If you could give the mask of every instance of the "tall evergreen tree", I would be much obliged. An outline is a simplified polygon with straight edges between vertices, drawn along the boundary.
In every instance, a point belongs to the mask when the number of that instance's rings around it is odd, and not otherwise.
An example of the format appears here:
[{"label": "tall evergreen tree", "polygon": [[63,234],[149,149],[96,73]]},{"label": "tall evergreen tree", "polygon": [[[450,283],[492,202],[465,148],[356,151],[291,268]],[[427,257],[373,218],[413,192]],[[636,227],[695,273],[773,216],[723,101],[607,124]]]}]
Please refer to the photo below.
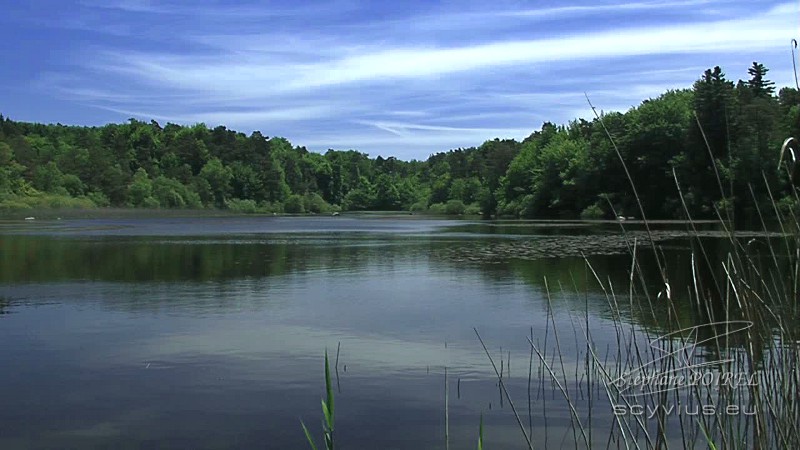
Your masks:
[{"label": "tall evergreen tree", "polygon": [[748,86],[756,97],[765,97],[772,96],[775,91],[775,83],[766,79],[766,75],[769,70],[764,65],[757,62],[753,62],[753,65],[747,70],[751,77],[748,82]]}]

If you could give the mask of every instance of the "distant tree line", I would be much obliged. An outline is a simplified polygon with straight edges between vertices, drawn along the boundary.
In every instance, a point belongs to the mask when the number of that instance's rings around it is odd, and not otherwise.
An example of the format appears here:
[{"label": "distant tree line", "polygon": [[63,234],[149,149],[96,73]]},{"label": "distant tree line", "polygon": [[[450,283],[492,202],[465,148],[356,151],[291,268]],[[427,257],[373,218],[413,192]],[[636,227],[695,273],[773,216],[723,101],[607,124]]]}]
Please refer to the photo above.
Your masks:
[{"label": "distant tree line", "polygon": [[764,212],[772,211],[769,191],[782,208],[791,207],[787,175],[777,170],[780,145],[787,136],[800,136],[800,92],[785,87],[776,95],[774,83],[766,79],[768,68],[753,62],[748,81],[729,82],[719,67],[707,70],[691,89],[669,91],[628,111],[602,114],[600,120],[575,120],[564,126],[547,123],[522,141],[493,139],[475,147],[432,154],[426,161],[375,157],[353,150],[315,153],[279,137],[267,137],[258,132],[248,135],[219,126],[210,130],[205,124],[186,126],[137,121],[94,127],[63,126],[16,122],[0,115],[0,209],[27,208],[41,206],[183,208],[226,208],[242,212],[324,213],[333,210],[403,210],[525,218],[611,218],[614,214],[639,215],[638,207],[614,144],[626,163],[649,218],[681,218],[685,214],[674,178],[680,183],[686,206],[694,218],[715,217],[715,208],[752,218],[758,206]]}]

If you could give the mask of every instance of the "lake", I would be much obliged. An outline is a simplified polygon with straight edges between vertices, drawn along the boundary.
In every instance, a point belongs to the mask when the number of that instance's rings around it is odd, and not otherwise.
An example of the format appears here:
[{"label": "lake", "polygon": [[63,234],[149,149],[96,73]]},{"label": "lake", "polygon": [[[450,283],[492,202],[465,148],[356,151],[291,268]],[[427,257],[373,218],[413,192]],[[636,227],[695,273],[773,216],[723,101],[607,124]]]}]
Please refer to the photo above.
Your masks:
[{"label": "lake", "polygon": [[[600,358],[617,351],[616,320],[647,330],[663,331],[658,301],[655,314],[644,313],[628,300],[615,311],[607,295],[610,288],[627,295],[631,265],[628,243],[637,242],[644,289],[630,298],[656,297],[663,288],[642,228],[628,223],[627,242],[616,223],[487,222],[379,215],[328,217],[229,217],[0,221],[0,448],[308,448],[301,426],[301,419],[316,437],[322,436],[320,400],[325,394],[323,354],[329,354],[336,398],[336,438],[338,448],[445,449],[445,428],[449,428],[449,448],[475,448],[481,416],[487,448],[529,448],[492,365],[500,371],[522,425],[537,448],[572,448],[586,439],[605,449],[613,417],[603,393],[588,387],[576,402],[591,407],[591,436],[584,438],[570,424],[571,412],[527,339],[551,349],[557,332],[562,359],[543,356],[555,365],[580,368],[587,356],[584,331],[588,327]],[[662,247],[674,285],[690,283],[690,244],[679,225],[654,225],[655,238]],[[685,324],[695,323],[695,314],[688,304],[676,308]],[[592,384],[578,377],[564,381],[579,390]],[[487,358],[476,330],[493,359]]]}]

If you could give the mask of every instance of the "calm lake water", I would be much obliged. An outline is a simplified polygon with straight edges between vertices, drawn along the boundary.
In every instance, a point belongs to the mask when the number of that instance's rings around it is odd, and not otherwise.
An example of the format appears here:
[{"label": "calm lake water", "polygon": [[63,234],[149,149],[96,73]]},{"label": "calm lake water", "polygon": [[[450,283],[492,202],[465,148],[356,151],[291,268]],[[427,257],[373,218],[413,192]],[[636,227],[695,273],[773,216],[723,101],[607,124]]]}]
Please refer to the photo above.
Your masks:
[{"label": "calm lake water", "polygon": [[[602,281],[626,293],[631,258],[619,239],[619,225],[467,222],[395,217],[254,217],[0,221],[0,449],[33,448],[307,448],[300,420],[320,437],[320,400],[324,395],[323,354],[329,350],[336,389],[336,431],[339,448],[445,449],[445,370],[447,366],[450,448],[474,448],[482,414],[487,448],[528,448],[507,401],[502,398],[493,368],[475,333],[477,329],[503,374],[516,407],[537,448],[573,447],[576,437],[569,425],[569,412],[557,391],[541,384],[541,365],[531,359],[527,336],[540,343],[557,323],[565,365],[582,365],[581,327],[589,325],[598,349],[605,353],[616,344],[607,298],[579,254],[583,251]],[[667,234],[662,243],[676,274],[688,263],[688,241]],[[605,447],[611,422],[607,405],[595,406],[596,443]],[[658,329],[658,321],[623,306],[625,321]],[[642,256],[643,272],[656,274],[651,260]],[[654,297],[658,292],[657,276],[647,277]],[[529,365],[533,387],[528,391]]]}]

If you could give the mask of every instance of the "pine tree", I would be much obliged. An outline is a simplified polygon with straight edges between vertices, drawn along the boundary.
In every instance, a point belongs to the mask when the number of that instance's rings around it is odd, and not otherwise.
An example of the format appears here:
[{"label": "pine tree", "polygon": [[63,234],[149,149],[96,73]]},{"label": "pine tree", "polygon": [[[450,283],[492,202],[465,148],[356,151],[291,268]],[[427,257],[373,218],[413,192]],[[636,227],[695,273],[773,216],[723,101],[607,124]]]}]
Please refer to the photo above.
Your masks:
[{"label": "pine tree", "polygon": [[694,96],[693,105],[696,118],[690,119],[687,147],[678,171],[680,179],[688,186],[687,203],[692,214],[714,214],[708,205],[719,199],[721,194],[717,185],[712,165],[719,161],[729,161],[730,130],[736,128],[732,115],[734,103],[734,83],[727,80],[720,66],[705,71],[700,79],[695,82],[693,88]]},{"label": "pine tree", "polygon": [[694,135],[695,150],[700,160],[710,163],[705,141],[707,140],[714,158],[721,158],[727,155],[729,118],[731,112],[734,84],[726,79],[725,75],[720,66],[705,71],[702,78],[694,83],[694,108],[701,126],[706,135],[704,139],[696,123],[692,124]]},{"label": "pine tree", "polygon": [[765,97],[772,96],[775,91],[775,83],[766,79],[766,75],[769,70],[762,64],[753,61],[753,65],[747,70],[751,77],[751,78],[748,82],[748,86],[756,97]]}]

